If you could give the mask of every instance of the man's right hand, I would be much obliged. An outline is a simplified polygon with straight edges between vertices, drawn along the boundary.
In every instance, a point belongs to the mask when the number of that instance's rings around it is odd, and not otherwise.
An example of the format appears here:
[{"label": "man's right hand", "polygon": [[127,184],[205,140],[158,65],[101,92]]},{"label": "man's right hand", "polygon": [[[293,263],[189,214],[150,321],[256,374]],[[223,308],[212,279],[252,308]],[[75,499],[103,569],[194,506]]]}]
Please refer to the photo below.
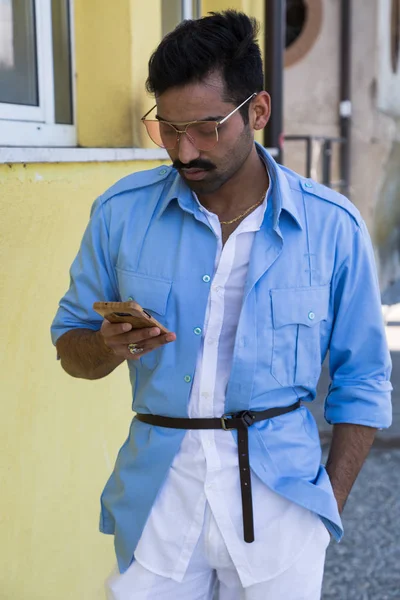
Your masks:
[{"label": "man's right hand", "polygon": [[[176,340],[176,335],[171,332],[167,334],[160,334],[160,329],[156,327],[133,330],[131,325],[127,323],[112,324],[108,320],[104,320],[100,329],[96,331],[89,329],[74,328],[63,334],[58,340],[56,345],[63,369],[71,376],[90,380],[99,379],[106,376],[126,360],[135,360],[161,346]],[[132,354],[129,350],[128,345],[136,343],[136,348],[142,351]]]},{"label": "man's right hand", "polygon": [[[134,330],[129,323],[110,323],[106,318],[102,324],[99,334],[108,350],[118,357],[128,360],[137,360],[144,355],[161,346],[176,340],[175,333],[160,334],[160,329],[156,327],[139,329]],[[135,344],[138,351],[135,355],[129,351],[129,344]]]}]

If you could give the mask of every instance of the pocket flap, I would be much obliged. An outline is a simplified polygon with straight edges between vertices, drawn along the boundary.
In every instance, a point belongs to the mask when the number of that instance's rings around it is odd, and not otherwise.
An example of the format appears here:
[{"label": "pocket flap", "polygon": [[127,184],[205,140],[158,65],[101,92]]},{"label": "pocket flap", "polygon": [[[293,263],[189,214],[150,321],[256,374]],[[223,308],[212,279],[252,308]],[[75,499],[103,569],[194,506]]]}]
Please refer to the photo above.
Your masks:
[{"label": "pocket flap", "polygon": [[161,315],[165,315],[167,306],[168,299],[172,285],[172,281],[163,280],[124,270],[117,267],[117,274],[120,293],[122,302],[132,299],[141,305],[143,308]]},{"label": "pocket flap", "polygon": [[326,319],[328,315],[330,294],[330,286],[302,288],[278,289],[271,290],[273,326],[277,329],[286,325],[297,324],[305,325],[310,327]]}]

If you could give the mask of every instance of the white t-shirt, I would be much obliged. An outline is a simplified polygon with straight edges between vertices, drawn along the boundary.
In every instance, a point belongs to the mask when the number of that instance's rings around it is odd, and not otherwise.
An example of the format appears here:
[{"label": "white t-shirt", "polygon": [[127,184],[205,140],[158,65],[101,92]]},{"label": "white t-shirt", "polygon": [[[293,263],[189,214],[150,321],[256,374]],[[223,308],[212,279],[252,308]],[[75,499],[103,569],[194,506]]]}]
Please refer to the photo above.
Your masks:
[{"label": "white t-shirt", "polygon": [[[208,502],[244,588],[269,579],[285,571],[298,557],[311,537],[318,522],[318,516],[280,496],[267,488],[252,471],[252,487],[255,539],[254,543],[246,543],[243,538],[243,521],[237,450],[232,434],[223,430],[188,430],[172,465],[167,478],[154,504],[135,552],[135,559],[149,570],[159,575],[182,581],[203,526],[205,507]],[[214,276],[212,282],[188,410],[189,418],[221,417],[225,410],[225,392],[230,375],[234,345],[243,343],[236,336],[250,256],[256,231],[260,229],[264,217],[270,190],[264,202],[242,221],[223,246],[221,228],[218,217],[200,205],[218,240]]]}]

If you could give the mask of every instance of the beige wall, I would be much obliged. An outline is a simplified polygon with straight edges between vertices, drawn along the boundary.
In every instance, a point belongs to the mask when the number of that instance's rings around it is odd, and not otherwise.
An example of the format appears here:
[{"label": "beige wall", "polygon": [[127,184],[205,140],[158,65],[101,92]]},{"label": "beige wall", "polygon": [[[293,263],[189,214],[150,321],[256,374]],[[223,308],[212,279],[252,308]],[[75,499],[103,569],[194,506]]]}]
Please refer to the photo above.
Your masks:
[{"label": "beige wall", "polygon": [[[376,106],[377,50],[377,20],[378,14],[376,0],[353,0],[352,79],[353,112],[352,135],[352,152],[351,156],[352,174],[351,197],[362,213],[372,231],[374,214],[390,150],[393,142],[395,129],[393,119],[378,111]],[[323,16],[321,32],[315,44],[306,56],[297,63],[285,69],[284,80],[285,102],[284,107],[285,133],[339,136],[339,102],[340,4],[337,0],[323,0]],[[287,142],[285,146],[285,164],[304,174],[305,156],[304,144]],[[338,180],[337,152],[335,157],[333,179]],[[320,177],[320,162],[313,174]]]},{"label": "beige wall", "polygon": [[378,37],[378,17],[377,4],[375,0],[354,0],[354,9],[357,16],[357,22],[355,26],[353,52],[353,103],[354,109],[353,126],[352,172],[354,201],[360,209],[372,230],[374,225],[373,220],[375,210],[379,197],[379,192],[384,176],[386,166],[394,139],[395,133],[395,124],[394,120],[377,109],[376,85],[377,81],[378,49],[377,41]]},{"label": "beige wall", "polygon": [[[315,43],[303,59],[284,70],[284,129],[286,134],[336,135],[337,107],[339,96],[338,86],[339,78],[339,48],[338,44],[339,26],[339,2],[330,0],[324,0],[323,4],[321,32]],[[297,153],[290,149],[295,147],[288,143],[285,153],[285,161],[299,170],[303,170],[304,161],[298,161]]]}]

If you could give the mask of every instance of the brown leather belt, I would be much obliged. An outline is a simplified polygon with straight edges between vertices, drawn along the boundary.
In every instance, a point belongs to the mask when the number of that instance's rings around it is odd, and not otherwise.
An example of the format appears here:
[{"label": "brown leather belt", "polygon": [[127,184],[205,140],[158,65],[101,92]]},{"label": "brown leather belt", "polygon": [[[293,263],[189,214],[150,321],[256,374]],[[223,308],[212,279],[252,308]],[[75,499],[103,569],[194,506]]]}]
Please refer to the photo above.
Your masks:
[{"label": "brown leather belt", "polygon": [[255,423],[285,414],[300,408],[300,402],[298,401],[287,407],[280,407],[272,408],[262,411],[255,411],[249,410],[233,413],[226,413],[219,418],[175,418],[149,414],[138,414],[134,417],[141,421],[152,425],[177,429],[222,429],[226,431],[237,429],[238,433],[238,460],[240,472],[240,478],[242,505],[244,540],[249,543],[254,542],[254,527],[249,456],[248,437],[248,428]]}]

